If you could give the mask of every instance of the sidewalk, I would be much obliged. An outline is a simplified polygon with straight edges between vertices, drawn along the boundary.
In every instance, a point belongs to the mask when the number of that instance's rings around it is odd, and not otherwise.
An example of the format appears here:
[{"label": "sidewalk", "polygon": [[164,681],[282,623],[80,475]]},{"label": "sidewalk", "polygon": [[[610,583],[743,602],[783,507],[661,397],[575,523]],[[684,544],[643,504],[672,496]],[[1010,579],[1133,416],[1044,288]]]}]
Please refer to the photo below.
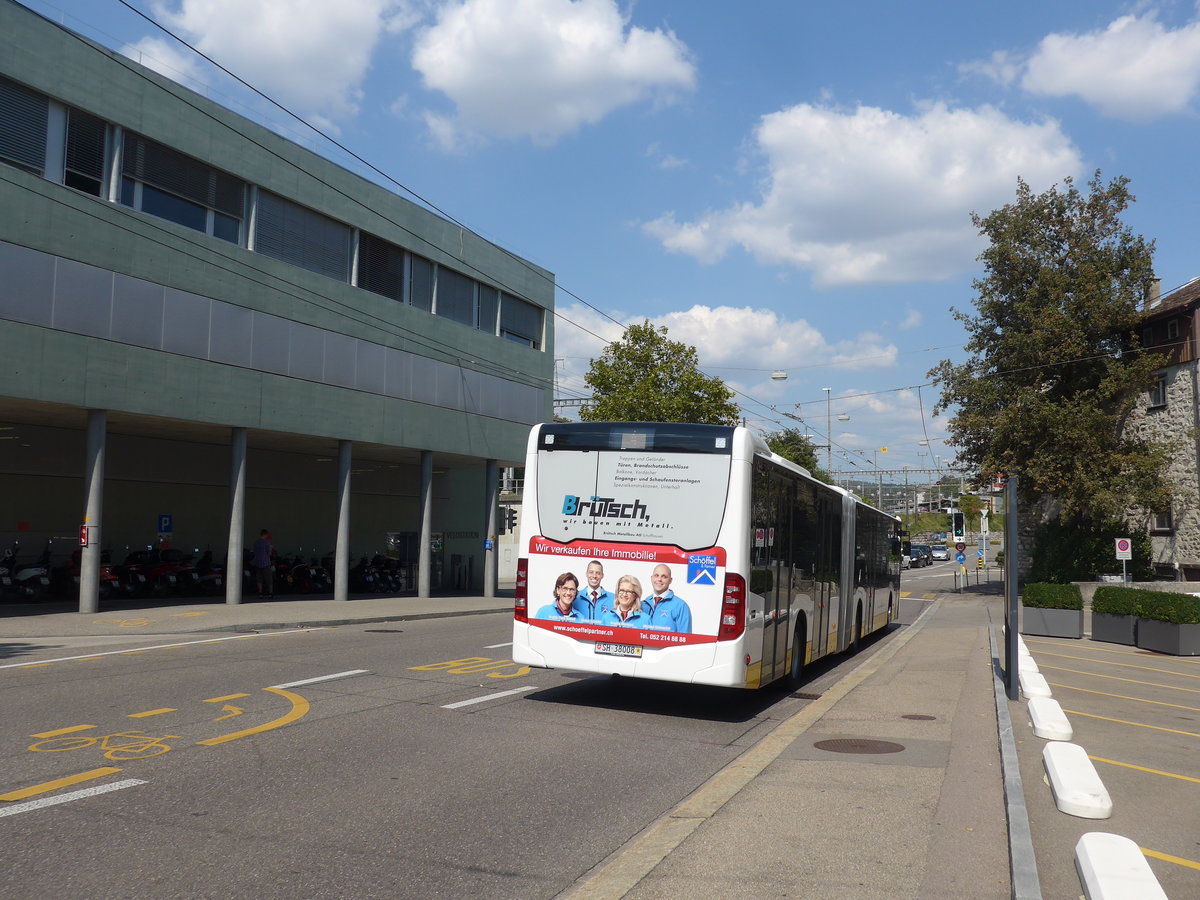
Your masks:
[{"label": "sidewalk", "polygon": [[989,633],[993,615],[1003,615],[996,599],[946,594],[833,689],[817,699],[563,894],[571,898],[779,897],[926,898],[1006,898],[1011,897],[1008,832]]},{"label": "sidewalk", "polygon": [[512,611],[511,591],[494,598],[454,596],[418,597],[414,596],[352,595],[348,601],[336,601],[330,596],[302,597],[290,596],[272,601],[251,600],[232,606],[216,599],[206,602],[157,601],[149,598],[139,604],[131,601],[102,605],[98,613],[80,614],[74,602],[54,601],[20,604],[0,603],[0,638],[80,637],[123,634],[161,634],[274,629],[401,621],[412,619]]}]

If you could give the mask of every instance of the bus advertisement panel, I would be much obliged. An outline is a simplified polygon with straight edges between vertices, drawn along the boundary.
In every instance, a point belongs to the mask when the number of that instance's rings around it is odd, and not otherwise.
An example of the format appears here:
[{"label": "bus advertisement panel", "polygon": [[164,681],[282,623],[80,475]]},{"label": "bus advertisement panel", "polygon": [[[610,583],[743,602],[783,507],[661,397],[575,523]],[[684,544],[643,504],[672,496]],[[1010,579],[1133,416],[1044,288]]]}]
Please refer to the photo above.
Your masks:
[{"label": "bus advertisement panel", "polygon": [[726,561],[724,549],[713,546],[693,551],[672,546],[583,540],[565,543],[534,536],[528,548],[529,625],[579,640],[598,643],[598,652],[641,657],[642,647],[665,647],[716,642],[719,628]]}]

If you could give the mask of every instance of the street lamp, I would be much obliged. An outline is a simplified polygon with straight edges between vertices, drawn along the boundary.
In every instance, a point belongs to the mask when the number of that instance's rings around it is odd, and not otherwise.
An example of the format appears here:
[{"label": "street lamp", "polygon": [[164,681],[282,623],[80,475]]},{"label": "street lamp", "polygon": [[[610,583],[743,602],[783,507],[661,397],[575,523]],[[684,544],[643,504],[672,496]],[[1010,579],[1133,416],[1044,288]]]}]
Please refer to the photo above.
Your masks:
[{"label": "street lamp", "polygon": [[831,387],[825,387],[821,389],[826,393],[827,409],[827,468],[831,477],[833,472],[832,463],[832,425],[831,402]]}]

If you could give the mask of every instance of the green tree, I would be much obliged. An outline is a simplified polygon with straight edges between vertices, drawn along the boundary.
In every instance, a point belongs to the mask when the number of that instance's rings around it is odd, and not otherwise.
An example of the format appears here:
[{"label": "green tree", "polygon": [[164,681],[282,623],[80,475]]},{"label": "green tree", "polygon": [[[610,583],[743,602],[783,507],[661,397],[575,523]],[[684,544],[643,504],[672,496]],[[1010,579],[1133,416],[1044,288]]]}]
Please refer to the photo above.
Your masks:
[{"label": "green tree", "polygon": [[705,375],[698,369],[697,352],[694,347],[668,339],[666,326],[655,328],[647,319],[642,324],[629,326],[621,340],[608,345],[600,357],[592,359],[585,381],[592,390],[592,400],[582,407],[580,416],[583,421],[653,421],[701,424],[737,424],[740,420],[739,408],[733,401],[733,393],[721,379]]},{"label": "green tree", "polygon": [[829,476],[819,464],[816,449],[808,436],[795,428],[786,428],[766,435],[766,442],[773,452],[807,469],[814,477],[827,482],[831,480]]},{"label": "green tree", "polygon": [[979,257],[986,274],[975,281],[977,315],[952,311],[967,329],[969,361],[956,365],[945,359],[929,373],[941,390],[937,411],[955,408],[949,427],[959,460],[987,477],[999,472],[1019,475],[1022,506],[1049,497],[1059,502],[1064,519],[1107,523],[1134,507],[1166,509],[1170,494],[1162,475],[1169,449],[1123,432],[1124,421],[1164,358],[1138,351],[1136,332],[1143,293],[1152,275],[1153,244],[1123,225],[1121,215],[1134,199],[1123,176],[1103,185],[1098,170],[1084,194],[1069,180],[1038,195],[1018,180],[1016,201],[972,221],[991,244]]}]

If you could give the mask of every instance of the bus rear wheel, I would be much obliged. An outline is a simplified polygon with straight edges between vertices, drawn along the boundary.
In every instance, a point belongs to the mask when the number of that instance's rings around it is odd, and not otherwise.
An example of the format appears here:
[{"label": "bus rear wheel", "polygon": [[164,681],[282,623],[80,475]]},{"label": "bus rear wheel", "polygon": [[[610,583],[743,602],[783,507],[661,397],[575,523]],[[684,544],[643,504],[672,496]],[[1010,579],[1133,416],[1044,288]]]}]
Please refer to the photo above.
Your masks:
[{"label": "bus rear wheel", "polygon": [[792,689],[798,688],[802,682],[807,639],[807,630],[805,617],[801,615],[797,621],[794,634],[791,659],[786,681],[788,687]]}]

